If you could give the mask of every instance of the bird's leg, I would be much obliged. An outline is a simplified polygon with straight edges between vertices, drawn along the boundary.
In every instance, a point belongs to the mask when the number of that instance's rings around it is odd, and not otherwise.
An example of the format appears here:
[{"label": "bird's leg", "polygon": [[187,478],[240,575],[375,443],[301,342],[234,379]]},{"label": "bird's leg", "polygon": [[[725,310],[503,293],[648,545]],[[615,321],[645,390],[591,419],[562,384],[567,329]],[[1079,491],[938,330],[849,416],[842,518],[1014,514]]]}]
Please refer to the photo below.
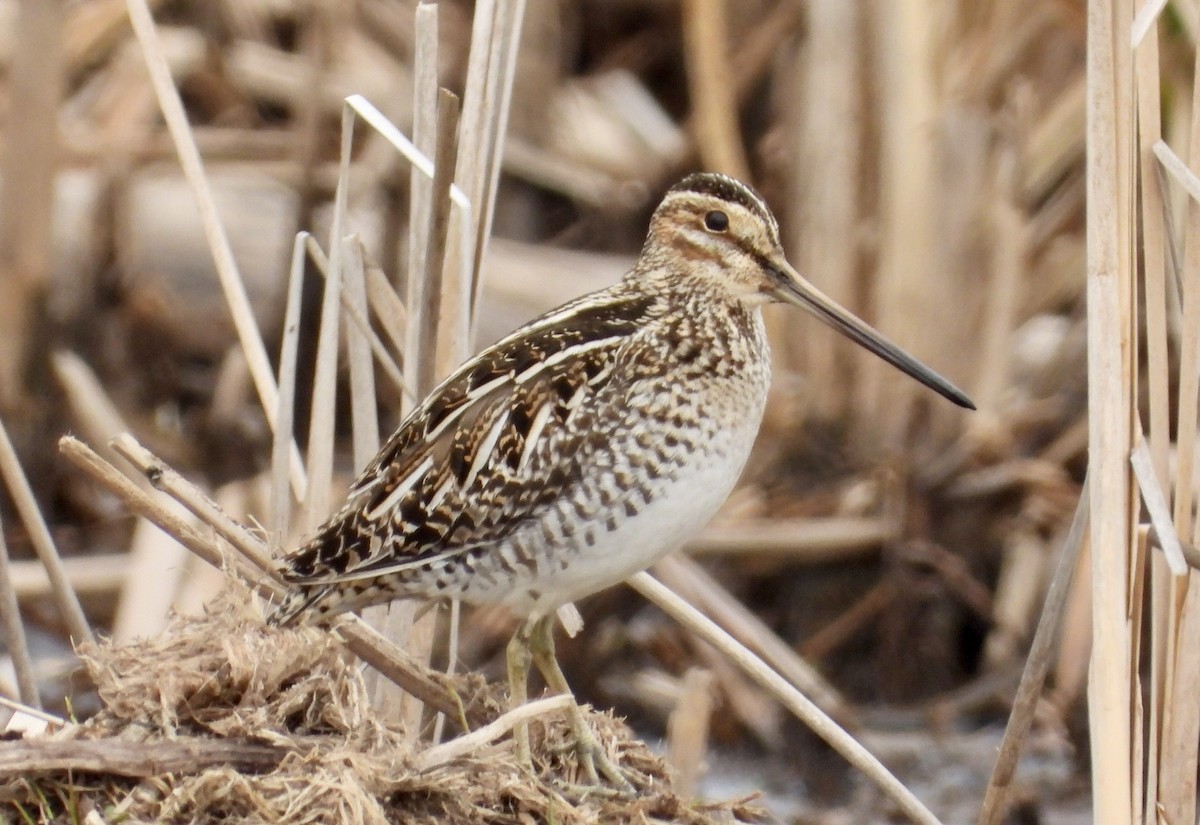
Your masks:
[{"label": "bird's leg", "polygon": [[623,792],[632,793],[636,790],[622,770],[610,759],[586,722],[561,669],[556,658],[553,635],[554,613],[535,621],[528,641],[533,662],[541,673],[551,691],[573,697],[568,712],[580,762],[589,781],[594,785],[600,784],[597,768],[610,782]]},{"label": "bird's leg", "polygon": [[[532,619],[522,624],[509,642],[506,652],[507,674],[509,682],[510,704],[513,710],[527,703],[528,693],[527,681],[531,658],[530,639],[534,623]],[[513,733],[516,746],[518,760],[533,773],[533,766],[527,722],[521,721],[514,726]]]}]

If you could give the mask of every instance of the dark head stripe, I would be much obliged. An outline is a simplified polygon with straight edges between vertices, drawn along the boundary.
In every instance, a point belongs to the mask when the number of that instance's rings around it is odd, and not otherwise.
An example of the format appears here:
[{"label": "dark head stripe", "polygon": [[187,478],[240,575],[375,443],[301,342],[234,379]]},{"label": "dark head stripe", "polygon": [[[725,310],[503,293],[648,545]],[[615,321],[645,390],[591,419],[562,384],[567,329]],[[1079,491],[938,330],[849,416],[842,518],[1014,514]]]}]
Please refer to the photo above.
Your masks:
[{"label": "dark head stripe", "polygon": [[772,235],[778,236],[777,226],[774,218],[762,197],[750,187],[730,177],[716,173],[695,173],[686,177],[671,188],[668,193],[694,193],[717,198],[729,202],[737,204],[758,215],[771,229]]}]

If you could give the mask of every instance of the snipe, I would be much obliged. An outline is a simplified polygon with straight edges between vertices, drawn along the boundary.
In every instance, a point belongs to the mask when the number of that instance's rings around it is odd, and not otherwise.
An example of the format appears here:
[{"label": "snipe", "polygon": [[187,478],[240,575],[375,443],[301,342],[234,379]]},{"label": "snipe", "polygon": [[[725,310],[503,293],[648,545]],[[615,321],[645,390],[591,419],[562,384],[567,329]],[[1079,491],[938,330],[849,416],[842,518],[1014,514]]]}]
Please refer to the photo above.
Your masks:
[{"label": "snipe", "polygon": [[[726,176],[696,173],[672,187],[654,213],[639,261],[621,282],[550,311],[463,364],[407,418],[351,488],[346,504],[310,541],[283,559],[283,575],[295,588],[272,616],[280,624],[304,616],[314,619],[400,598],[456,598],[472,604],[503,603],[526,620],[508,648],[513,702],[523,702],[531,657],[553,691],[569,690],[553,654],[552,623],[557,607],[608,587],[649,566],[702,527],[728,495],[743,467],[760,425],[770,379],[769,350],[760,309],[770,301],[797,305],[958,405],[974,407],[961,391],[845,311],[801,278],[784,257],[776,221],[762,199],[750,188]],[[622,773],[596,744],[577,710],[573,718],[583,768],[593,783],[597,766],[614,785],[628,786]],[[518,749],[528,761],[528,735],[518,731]]]}]

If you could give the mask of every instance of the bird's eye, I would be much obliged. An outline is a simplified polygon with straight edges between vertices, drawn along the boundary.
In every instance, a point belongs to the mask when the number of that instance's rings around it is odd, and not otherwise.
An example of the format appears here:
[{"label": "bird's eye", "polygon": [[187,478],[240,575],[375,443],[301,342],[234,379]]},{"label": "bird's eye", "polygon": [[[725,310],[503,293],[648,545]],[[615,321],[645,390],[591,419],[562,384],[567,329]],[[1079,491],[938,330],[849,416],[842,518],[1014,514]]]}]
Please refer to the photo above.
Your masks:
[{"label": "bird's eye", "polygon": [[729,221],[727,213],[717,210],[707,212],[704,218],[704,225],[709,231],[718,233],[726,231],[729,225]]}]

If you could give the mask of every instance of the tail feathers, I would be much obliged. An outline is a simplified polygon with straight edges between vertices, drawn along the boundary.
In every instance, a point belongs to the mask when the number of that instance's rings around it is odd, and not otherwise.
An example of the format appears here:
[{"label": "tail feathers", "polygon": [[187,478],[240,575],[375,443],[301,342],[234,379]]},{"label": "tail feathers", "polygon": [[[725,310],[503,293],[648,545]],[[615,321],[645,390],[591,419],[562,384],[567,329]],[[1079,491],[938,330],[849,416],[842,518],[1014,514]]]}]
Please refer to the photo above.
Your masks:
[{"label": "tail feathers", "polygon": [[286,626],[295,624],[307,614],[309,618],[318,618],[326,613],[319,609],[320,604],[330,595],[334,588],[332,584],[322,584],[295,587],[288,592],[267,618],[267,623],[274,626]]}]

